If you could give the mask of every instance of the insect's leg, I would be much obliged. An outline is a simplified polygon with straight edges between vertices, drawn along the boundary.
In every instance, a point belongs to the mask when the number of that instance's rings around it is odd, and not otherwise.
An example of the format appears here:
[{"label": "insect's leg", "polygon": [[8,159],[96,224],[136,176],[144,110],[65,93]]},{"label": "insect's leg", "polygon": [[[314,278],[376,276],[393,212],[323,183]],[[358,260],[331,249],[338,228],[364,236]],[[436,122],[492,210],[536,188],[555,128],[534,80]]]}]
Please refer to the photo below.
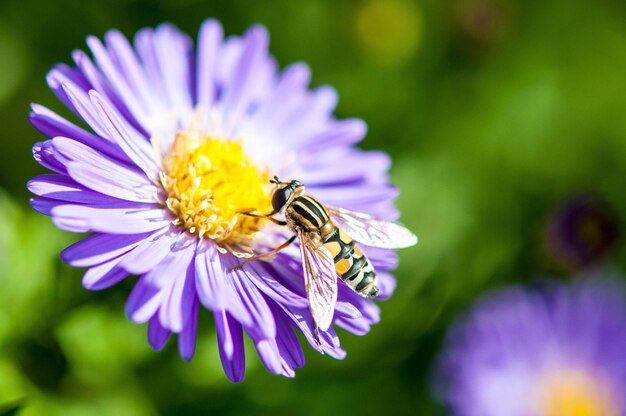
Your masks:
[{"label": "insect's leg", "polygon": [[254,260],[272,255],[277,253],[291,244],[297,237],[297,235],[293,235],[293,236],[283,243],[272,250],[262,253],[253,256],[243,261],[231,269],[232,272],[242,267],[247,263]]},{"label": "insect's leg", "polygon": [[259,218],[263,218],[268,220],[278,225],[284,226],[287,225],[286,221],[281,221],[271,217],[277,213],[273,211],[269,214],[264,215],[254,214],[249,212],[243,211],[239,211],[238,213],[242,215],[252,217]]},{"label": "insect's leg", "polygon": [[317,323],[314,322],[314,333],[315,341],[317,345],[321,350],[321,353],[324,354],[323,347],[323,346],[320,339],[319,328],[317,324]]},{"label": "insect's leg", "polygon": [[255,217],[270,217],[276,214],[276,211],[274,210],[267,214],[254,214],[251,212],[256,210],[256,208],[246,208],[239,210],[238,213],[243,215]]}]

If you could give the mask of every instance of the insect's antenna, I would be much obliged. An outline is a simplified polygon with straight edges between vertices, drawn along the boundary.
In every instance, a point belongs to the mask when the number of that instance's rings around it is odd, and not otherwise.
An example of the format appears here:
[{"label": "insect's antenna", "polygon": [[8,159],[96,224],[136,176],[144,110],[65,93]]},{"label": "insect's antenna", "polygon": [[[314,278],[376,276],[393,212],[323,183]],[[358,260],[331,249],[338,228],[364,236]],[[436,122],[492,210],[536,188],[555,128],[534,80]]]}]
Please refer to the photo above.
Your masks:
[{"label": "insect's antenna", "polygon": [[274,179],[270,179],[269,183],[277,184],[281,183],[277,176],[276,175],[272,178]]}]

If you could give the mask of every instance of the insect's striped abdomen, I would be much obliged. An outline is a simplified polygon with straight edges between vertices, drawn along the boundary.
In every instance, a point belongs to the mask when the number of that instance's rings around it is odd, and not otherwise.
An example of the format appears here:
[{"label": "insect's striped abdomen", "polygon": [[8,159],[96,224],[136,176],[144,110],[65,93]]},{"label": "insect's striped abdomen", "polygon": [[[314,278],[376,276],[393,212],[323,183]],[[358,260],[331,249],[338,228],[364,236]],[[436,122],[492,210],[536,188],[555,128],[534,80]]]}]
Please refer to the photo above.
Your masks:
[{"label": "insect's striped abdomen", "polygon": [[297,223],[310,231],[316,231],[321,229],[329,220],[329,215],[324,206],[314,198],[307,195],[303,195],[294,199],[288,208],[288,216],[292,218]]},{"label": "insect's striped abdomen", "polygon": [[336,272],[342,280],[358,293],[365,296],[372,297],[378,295],[377,279],[375,273],[368,260],[359,247],[348,235],[339,228],[335,227],[334,231],[323,238],[323,244],[330,252],[334,259]]}]

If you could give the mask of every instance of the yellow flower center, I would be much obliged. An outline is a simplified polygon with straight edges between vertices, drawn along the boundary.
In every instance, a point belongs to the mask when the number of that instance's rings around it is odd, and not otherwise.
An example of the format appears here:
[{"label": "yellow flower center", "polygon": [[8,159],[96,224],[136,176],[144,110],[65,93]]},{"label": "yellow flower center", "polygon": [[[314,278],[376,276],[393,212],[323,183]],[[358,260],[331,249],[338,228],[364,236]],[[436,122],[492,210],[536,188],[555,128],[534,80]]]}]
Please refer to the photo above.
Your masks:
[{"label": "yellow flower center", "polygon": [[618,410],[616,404],[606,386],[585,372],[577,371],[563,371],[549,377],[543,387],[543,415],[548,416],[618,416]]},{"label": "yellow flower center", "polygon": [[167,194],[166,206],[177,216],[175,224],[183,227],[193,234],[216,241],[220,245],[250,251],[248,245],[255,237],[263,224],[262,220],[240,214],[241,211],[253,211],[263,213],[271,211],[271,204],[267,171],[262,171],[252,164],[239,142],[222,140],[202,135],[194,131],[179,133],[164,160],[164,170],[161,174],[161,183]]}]

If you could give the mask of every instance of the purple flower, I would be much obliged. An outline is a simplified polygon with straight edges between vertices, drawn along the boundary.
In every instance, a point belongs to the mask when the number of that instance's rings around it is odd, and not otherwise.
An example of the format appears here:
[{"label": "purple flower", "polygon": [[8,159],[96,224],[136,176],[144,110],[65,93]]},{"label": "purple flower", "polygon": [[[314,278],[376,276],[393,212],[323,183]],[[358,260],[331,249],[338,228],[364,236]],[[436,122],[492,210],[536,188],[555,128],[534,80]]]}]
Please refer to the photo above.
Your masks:
[{"label": "purple flower", "polygon": [[[268,35],[264,27],[254,26],[242,36],[224,37],[220,23],[209,19],[202,25],[195,50],[191,39],[169,23],[137,32],[132,44],[118,31],[107,32],[104,43],[92,36],[87,41],[94,60],[80,50],[71,54],[76,66],[58,65],[48,75],[48,84],[61,101],[91,128],[89,132],[39,105],[32,105],[31,123],[50,139],[34,145],[34,159],[54,173],[37,176],[28,183],[34,209],[51,217],[57,226],[68,231],[94,233],[63,251],[62,258],[72,266],[88,268],[82,282],[89,290],[103,290],[133,274],[139,277],[127,301],[126,312],[131,321],[148,324],[148,338],[153,349],[161,350],[172,333],[177,334],[180,355],[188,361],[194,354],[199,309],[203,307],[213,312],[223,368],[232,381],[242,381],[245,368],[243,332],[248,333],[268,371],[290,377],[305,361],[296,331],[300,331],[312,347],[340,360],[346,355],[332,326],[320,334],[321,346],[317,346],[305,291],[299,248],[293,246],[276,255],[272,262],[254,261],[233,272],[229,270],[250,253],[267,251],[291,237],[289,229],[237,213],[247,209],[269,212],[270,176],[299,179],[307,185],[307,191],[329,205],[368,213],[391,221],[398,216],[392,204],[397,192],[388,182],[389,157],[382,152],[364,152],[353,147],[366,133],[365,123],[359,119],[337,120],[332,114],[338,100],[334,89],[325,86],[309,91],[310,71],[306,65],[298,62],[281,71],[268,51]],[[378,307],[340,282],[333,324],[359,336],[380,320]],[[396,283],[388,271],[397,265],[394,251],[364,248],[379,275],[380,299],[390,296]]]},{"label": "purple flower", "polygon": [[554,286],[542,291],[533,291],[515,287],[488,296],[481,300],[470,313],[449,332],[438,373],[438,392],[443,400],[449,404],[455,415],[490,416],[536,416],[579,415],[616,416],[626,414],[626,302],[622,286],[615,281],[592,280],[581,280],[573,286]]},{"label": "purple flower", "polygon": [[614,247],[619,237],[619,231],[617,221],[610,208],[603,201],[588,195],[580,195],[571,198],[562,203],[553,213],[549,219],[546,232],[546,249],[551,258],[564,269],[576,271],[586,267],[594,265],[605,258]]}]

